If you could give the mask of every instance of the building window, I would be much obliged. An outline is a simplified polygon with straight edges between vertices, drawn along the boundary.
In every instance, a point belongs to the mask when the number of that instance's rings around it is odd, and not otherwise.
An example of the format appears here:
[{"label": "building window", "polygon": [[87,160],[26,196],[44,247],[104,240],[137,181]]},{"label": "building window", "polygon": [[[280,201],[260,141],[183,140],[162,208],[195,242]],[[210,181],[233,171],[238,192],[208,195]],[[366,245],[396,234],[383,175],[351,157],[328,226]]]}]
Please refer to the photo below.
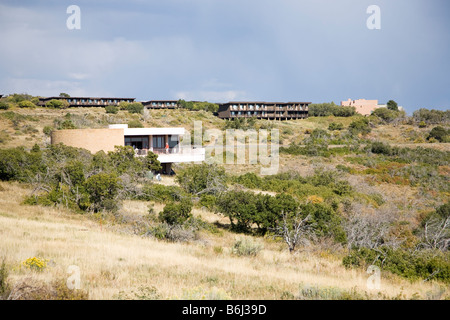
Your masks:
[{"label": "building window", "polygon": [[165,136],[153,136],[153,148],[164,148],[165,146]]},{"label": "building window", "polygon": [[147,136],[125,136],[125,145],[127,146],[131,146],[135,149],[148,149],[149,147],[149,137]]},{"label": "building window", "polygon": [[234,116],[235,114],[234,110],[233,112],[232,110],[231,115]]}]

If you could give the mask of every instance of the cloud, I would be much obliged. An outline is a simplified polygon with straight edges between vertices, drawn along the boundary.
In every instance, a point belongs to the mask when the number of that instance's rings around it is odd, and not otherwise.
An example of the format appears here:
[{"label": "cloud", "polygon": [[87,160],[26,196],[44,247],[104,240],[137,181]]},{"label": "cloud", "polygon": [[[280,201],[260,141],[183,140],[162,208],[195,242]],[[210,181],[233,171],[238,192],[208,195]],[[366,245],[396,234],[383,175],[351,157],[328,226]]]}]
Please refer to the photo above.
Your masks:
[{"label": "cloud", "polygon": [[246,91],[229,90],[227,91],[190,91],[177,92],[175,95],[177,99],[182,99],[192,101],[198,101],[221,102],[225,102],[239,100],[248,100]]},{"label": "cloud", "polygon": [[26,78],[8,78],[0,80],[0,87],[5,91],[1,93],[26,93],[34,95],[47,96],[52,96],[59,95],[59,93],[64,92],[69,93],[74,96],[84,96],[93,91],[88,92],[80,82],[74,81],[54,80],[50,80]]}]

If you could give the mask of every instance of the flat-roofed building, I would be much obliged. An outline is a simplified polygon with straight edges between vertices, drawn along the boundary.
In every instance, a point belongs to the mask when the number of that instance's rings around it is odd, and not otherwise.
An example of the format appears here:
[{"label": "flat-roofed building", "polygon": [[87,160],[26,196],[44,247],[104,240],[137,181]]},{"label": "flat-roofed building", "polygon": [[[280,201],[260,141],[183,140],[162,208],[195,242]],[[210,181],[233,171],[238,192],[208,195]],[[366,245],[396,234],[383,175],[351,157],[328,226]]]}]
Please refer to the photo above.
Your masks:
[{"label": "flat-roofed building", "polygon": [[149,151],[158,155],[158,159],[161,163],[163,167],[163,173],[170,173],[172,163],[193,162],[200,162],[205,160],[205,149],[200,147],[194,148],[189,145],[187,146],[181,144],[181,138],[185,133],[185,128],[128,128],[128,124],[115,124],[103,129],[78,129],[56,130],[51,133],[51,143],[54,144],[62,143],[69,146],[86,149],[93,153],[100,151],[108,152],[114,150],[116,146],[132,146],[137,156],[146,156]]},{"label": "flat-roofed building", "polygon": [[117,105],[121,102],[126,102],[131,103],[135,102],[135,98],[128,98],[106,97],[61,97],[49,97],[39,98],[39,106],[45,106],[46,102],[54,99],[57,100],[64,100],[68,102],[70,107],[104,107],[110,105]]},{"label": "flat-roofed building", "polygon": [[341,101],[341,106],[348,106],[355,107],[355,111],[363,115],[370,115],[374,110],[378,108],[378,100],[371,100],[361,99],[353,100],[349,99],[346,101]]},{"label": "flat-roofed building", "polygon": [[308,107],[311,102],[271,102],[249,101],[243,102],[231,102],[219,104],[218,117],[224,119],[247,118],[254,117],[258,119],[281,120],[285,120],[304,119],[308,117]]},{"label": "flat-roofed building", "polygon": [[149,109],[174,109],[179,107],[178,100],[150,100],[148,101],[142,102],[143,106]]}]

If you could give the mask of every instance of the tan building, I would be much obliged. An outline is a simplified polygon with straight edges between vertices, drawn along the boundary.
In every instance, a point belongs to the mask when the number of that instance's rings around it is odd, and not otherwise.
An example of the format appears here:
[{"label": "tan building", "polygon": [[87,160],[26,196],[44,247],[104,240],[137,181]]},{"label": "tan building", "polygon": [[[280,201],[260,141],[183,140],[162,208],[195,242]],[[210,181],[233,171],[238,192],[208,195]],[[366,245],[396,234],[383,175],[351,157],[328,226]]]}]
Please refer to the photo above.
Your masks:
[{"label": "tan building", "polygon": [[355,107],[356,112],[357,112],[363,115],[370,115],[377,107],[378,109],[378,100],[369,100],[361,99],[353,100],[349,99],[346,101],[341,101],[341,106],[348,106]]},{"label": "tan building", "polygon": [[128,124],[116,124],[104,129],[77,129],[57,130],[52,132],[51,137],[51,144],[57,144],[62,143],[69,146],[86,149],[93,153],[103,150],[105,152],[114,151],[115,146],[132,146],[137,156],[145,156],[150,151],[158,155],[158,159],[161,163],[163,167],[163,173],[170,173],[172,163],[191,162],[200,162],[205,160],[205,148],[193,148],[190,146],[181,145],[181,138],[185,133],[185,128],[128,128]]}]

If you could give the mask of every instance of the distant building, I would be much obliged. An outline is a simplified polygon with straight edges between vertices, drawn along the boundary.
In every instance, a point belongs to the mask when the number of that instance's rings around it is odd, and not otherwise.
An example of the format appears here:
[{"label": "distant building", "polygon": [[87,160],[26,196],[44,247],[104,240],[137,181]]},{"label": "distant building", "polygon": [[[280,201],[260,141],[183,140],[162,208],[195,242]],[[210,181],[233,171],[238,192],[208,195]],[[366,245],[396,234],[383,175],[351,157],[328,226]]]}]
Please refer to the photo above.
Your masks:
[{"label": "distant building", "polygon": [[304,119],[308,117],[308,107],[311,102],[267,102],[247,101],[245,102],[231,102],[219,104],[218,117],[222,119],[249,118],[254,117],[258,119],[279,120],[283,120]]},{"label": "distant building", "polygon": [[100,106],[102,107],[110,105],[118,105],[119,103],[124,101],[130,103],[134,102],[136,98],[128,98],[106,97],[61,97],[51,97],[39,98],[39,106],[45,106],[46,102],[54,99],[57,100],[64,100],[68,102],[70,107],[96,107]]},{"label": "distant building", "polygon": [[355,107],[356,112],[361,114],[364,115],[370,115],[377,107],[378,109],[378,100],[367,100],[363,99],[353,100],[349,99],[346,101],[341,101],[341,106],[348,106]]},{"label": "distant building", "polygon": [[158,155],[158,159],[161,163],[163,167],[162,173],[170,173],[171,169],[172,163],[191,162],[200,162],[205,160],[205,148],[193,148],[190,146],[182,146],[179,138],[185,134],[185,128],[128,128],[128,124],[116,124],[104,129],[78,129],[56,130],[51,133],[51,144],[57,144],[62,143],[69,146],[86,149],[93,153],[100,151],[114,151],[115,146],[132,146],[137,156],[145,156],[150,151]]},{"label": "distant building", "polygon": [[148,101],[142,102],[143,106],[149,109],[174,109],[179,107],[178,100],[152,100]]},{"label": "distant building", "polygon": [[[379,103],[378,108],[387,108],[387,104],[381,105]],[[398,106],[398,110],[400,111],[404,111],[404,108],[402,106]]]}]

